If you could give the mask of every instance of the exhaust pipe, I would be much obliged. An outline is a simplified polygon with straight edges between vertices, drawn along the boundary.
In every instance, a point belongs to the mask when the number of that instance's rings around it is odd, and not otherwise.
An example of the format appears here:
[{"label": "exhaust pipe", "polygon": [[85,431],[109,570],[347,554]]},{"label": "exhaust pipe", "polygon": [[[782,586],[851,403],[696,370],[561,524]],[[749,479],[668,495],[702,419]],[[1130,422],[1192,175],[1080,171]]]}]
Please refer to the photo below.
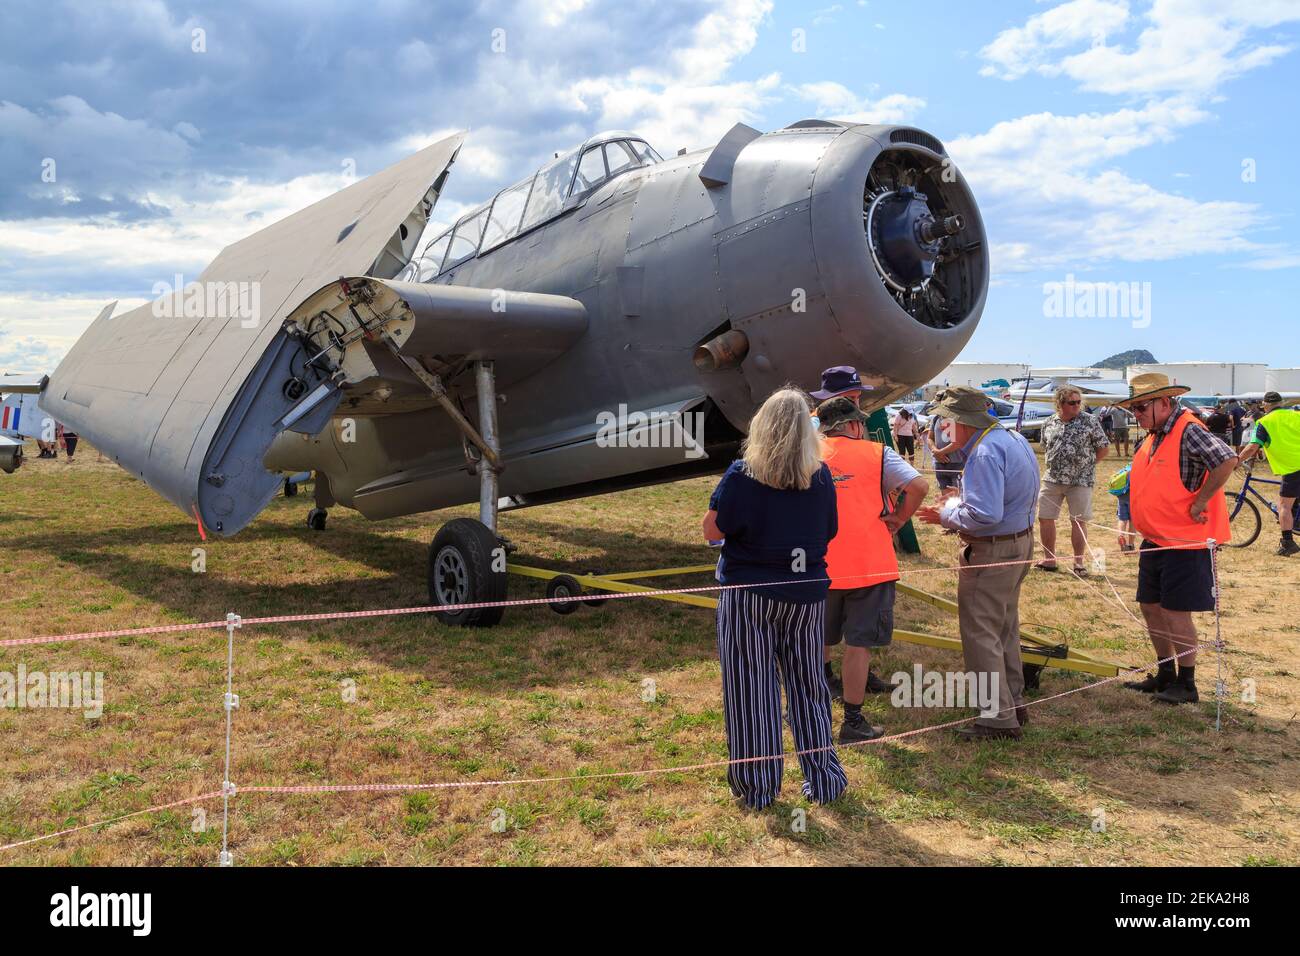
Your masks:
[{"label": "exhaust pipe", "polygon": [[734,329],[723,333],[698,346],[694,352],[693,363],[699,371],[706,372],[737,368],[746,356],[749,349],[748,337],[742,332]]}]

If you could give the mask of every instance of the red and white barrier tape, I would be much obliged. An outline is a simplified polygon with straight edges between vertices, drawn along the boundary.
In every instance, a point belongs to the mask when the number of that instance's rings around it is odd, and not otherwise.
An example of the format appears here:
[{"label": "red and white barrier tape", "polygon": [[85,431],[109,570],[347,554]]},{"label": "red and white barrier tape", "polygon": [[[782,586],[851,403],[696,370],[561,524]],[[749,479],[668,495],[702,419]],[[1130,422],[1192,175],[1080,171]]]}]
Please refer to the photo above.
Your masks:
[{"label": "red and white barrier tape", "polygon": [[[356,611],[347,611],[241,618],[241,625],[274,624],[432,613],[453,613],[461,611],[497,607],[521,607],[573,602],[574,598],[556,597],[507,600],[446,605],[429,605]],[[60,635],[0,640],[0,647],[26,646],[165,633],[226,628],[228,623],[225,619],[215,621],[75,633]],[[697,593],[719,592],[736,589],[757,589],[776,586],[830,582],[830,578],[806,578],[756,584],[719,584],[645,591],[583,594],[583,602]],[[900,576],[927,573],[961,571],[962,565],[927,568],[911,568],[870,572],[838,578],[840,582],[851,579],[892,578],[896,573]],[[981,563],[980,568],[1003,567],[1035,563],[1037,558],[1024,560]],[[1165,550],[1186,550],[1181,545],[1145,549],[1150,552]],[[1123,556],[1126,552],[1107,552]]]},{"label": "red and white barrier tape", "polygon": [[[323,784],[317,785],[260,785],[236,788],[235,795],[266,794],[357,793],[363,792],[398,793],[437,790],[476,789],[578,782],[663,775],[721,768],[736,765],[780,760],[833,750],[837,751],[854,747],[890,743],[927,733],[955,727],[978,719],[980,714],[884,736],[869,740],[799,750],[784,754],[709,761],[680,766],[621,771],[482,781],[453,781],[426,783]],[[0,852],[54,839],[84,830],[111,825],[138,816],[221,797],[222,791],[215,791],[134,812],[106,820],[74,827],[0,846]],[[1143,666],[1049,696],[1026,702],[1023,706],[1035,706],[1114,682],[1147,668]],[[1155,663],[1165,663],[1209,645],[1198,645]]]}]

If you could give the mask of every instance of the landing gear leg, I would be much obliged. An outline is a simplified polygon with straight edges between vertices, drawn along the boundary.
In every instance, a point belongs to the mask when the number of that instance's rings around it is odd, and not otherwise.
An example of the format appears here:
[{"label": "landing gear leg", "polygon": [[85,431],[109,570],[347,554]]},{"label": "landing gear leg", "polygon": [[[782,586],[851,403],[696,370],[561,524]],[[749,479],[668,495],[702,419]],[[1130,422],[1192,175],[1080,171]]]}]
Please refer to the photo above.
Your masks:
[{"label": "landing gear leg", "polygon": [[491,455],[484,454],[480,467],[480,521],[495,534],[497,529],[498,503],[499,442],[497,426],[496,401],[494,378],[494,363],[490,361],[480,361],[475,363],[477,399],[481,434],[483,441],[491,451]]},{"label": "landing gear leg", "polygon": [[328,513],[327,509],[337,502],[332,495],[328,478],[326,474],[318,471],[313,476],[315,506],[308,513],[306,520],[307,527],[315,531],[321,531],[325,530]]},{"label": "landing gear leg", "polygon": [[[478,521],[466,518],[453,519],[440,529],[430,548],[429,571],[429,594],[431,603],[439,605],[468,604],[503,601],[506,595],[505,546],[497,534],[498,477],[500,469],[494,367],[492,361],[478,361],[475,365],[479,426],[477,432],[457,412],[451,416],[483,454],[477,466],[480,482],[480,517]],[[504,609],[499,607],[474,608],[438,614],[445,623],[464,626],[492,626],[500,622]],[[441,385],[435,381],[434,395],[440,397]]]}]

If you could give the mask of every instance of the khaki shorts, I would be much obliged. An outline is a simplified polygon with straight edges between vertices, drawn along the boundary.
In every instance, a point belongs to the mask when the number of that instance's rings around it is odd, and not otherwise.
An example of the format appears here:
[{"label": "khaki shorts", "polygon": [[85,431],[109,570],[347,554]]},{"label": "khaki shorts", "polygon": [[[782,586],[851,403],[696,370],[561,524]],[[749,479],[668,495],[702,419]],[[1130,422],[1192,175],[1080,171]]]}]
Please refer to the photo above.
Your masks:
[{"label": "khaki shorts", "polygon": [[1076,520],[1086,520],[1092,516],[1092,502],[1093,488],[1089,486],[1068,485],[1059,483],[1043,481],[1038,502],[1038,519],[1055,520],[1059,518],[1063,501],[1068,502],[1070,517]]}]

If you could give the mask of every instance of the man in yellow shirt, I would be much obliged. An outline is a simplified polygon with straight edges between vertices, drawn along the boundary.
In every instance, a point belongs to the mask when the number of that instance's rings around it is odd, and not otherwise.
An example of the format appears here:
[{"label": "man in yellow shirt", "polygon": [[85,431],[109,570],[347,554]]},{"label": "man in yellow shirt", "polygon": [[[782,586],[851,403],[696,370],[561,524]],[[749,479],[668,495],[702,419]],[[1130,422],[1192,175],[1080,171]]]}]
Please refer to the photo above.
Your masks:
[{"label": "man in yellow shirt", "polygon": [[1248,442],[1238,456],[1239,463],[1243,464],[1253,459],[1263,450],[1271,468],[1282,480],[1279,498],[1279,517],[1281,528],[1281,540],[1277,554],[1286,557],[1300,552],[1300,546],[1293,540],[1295,503],[1300,494],[1300,409],[1283,407],[1281,395],[1274,390],[1264,395],[1266,413],[1258,421]]}]

